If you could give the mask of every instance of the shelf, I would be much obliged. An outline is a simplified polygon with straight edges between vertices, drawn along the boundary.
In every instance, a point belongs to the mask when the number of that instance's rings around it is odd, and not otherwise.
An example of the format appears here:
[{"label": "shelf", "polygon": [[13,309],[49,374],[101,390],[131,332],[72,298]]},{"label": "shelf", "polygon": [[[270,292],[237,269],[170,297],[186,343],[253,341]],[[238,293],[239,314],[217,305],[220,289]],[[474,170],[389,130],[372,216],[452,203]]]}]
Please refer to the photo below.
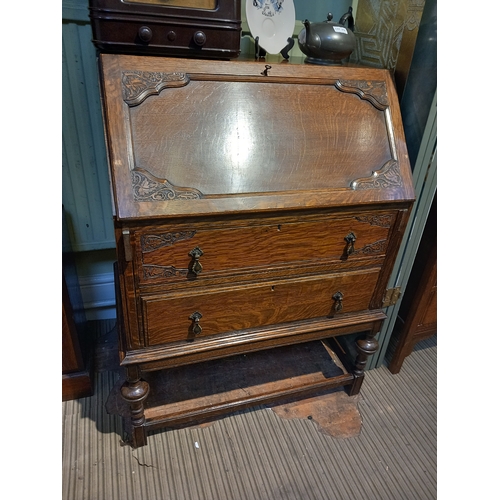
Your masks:
[{"label": "shelf", "polygon": [[[159,371],[143,373],[143,379],[150,384],[150,393],[145,402],[145,427],[149,429],[174,427],[206,421],[222,415],[262,404],[280,402],[293,398],[303,397],[323,391],[351,385],[355,377],[347,371],[327,341],[314,341],[305,343],[271,349]],[[116,408],[124,418],[129,411],[126,405],[119,401],[119,389],[111,393],[107,408]]]}]

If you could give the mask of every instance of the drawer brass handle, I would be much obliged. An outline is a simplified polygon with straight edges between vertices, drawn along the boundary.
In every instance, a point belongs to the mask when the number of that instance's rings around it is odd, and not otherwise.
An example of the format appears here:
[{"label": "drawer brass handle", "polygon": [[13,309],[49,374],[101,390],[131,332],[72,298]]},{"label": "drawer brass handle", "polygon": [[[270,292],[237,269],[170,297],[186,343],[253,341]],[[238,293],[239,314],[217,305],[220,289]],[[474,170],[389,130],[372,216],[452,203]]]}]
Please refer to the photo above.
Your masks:
[{"label": "drawer brass handle", "polygon": [[199,323],[200,319],[204,316],[199,312],[197,311],[192,314],[188,317],[193,321],[193,325],[192,330],[194,334],[194,335],[198,335],[202,333],[202,328]]},{"label": "drawer brass handle", "polygon": [[356,240],[356,235],[352,232],[351,232],[344,238],[347,243],[346,252],[347,257],[348,256],[355,252],[354,244]]},{"label": "drawer brass handle", "polygon": [[338,291],[333,295],[332,299],[335,301],[334,311],[337,313],[342,311],[343,307],[343,300],[344,296],[343,296],[342,292]]},{"label": "drawer brass handle", "polygon": [[192,258],[193,256],[194,261],[193,265],[191,267],[191,271],[197,275],[198,275],[202,272],[203,268],[202,264],[198,261],[203,254],[203,252],[200,247],[196,247],[188,253]]}]

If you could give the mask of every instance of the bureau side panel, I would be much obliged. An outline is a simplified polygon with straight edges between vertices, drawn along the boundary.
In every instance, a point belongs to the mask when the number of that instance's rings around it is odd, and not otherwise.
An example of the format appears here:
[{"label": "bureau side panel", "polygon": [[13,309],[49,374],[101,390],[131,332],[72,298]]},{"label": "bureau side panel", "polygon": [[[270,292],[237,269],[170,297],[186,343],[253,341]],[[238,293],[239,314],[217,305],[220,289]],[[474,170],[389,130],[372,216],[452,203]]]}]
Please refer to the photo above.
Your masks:
[{"label": "bureau side panel", "polygon": [[120,296],[116,298],[120,301],[120,306],[117,310],[122,313],[121,324],[120,347],[121,352],[123,353],[130,349],[135,349],[139,348],[143,345],[142,336],[139,327],[140,322],[139,317],[139,312],[137,306],[137,298],[133,263],[128,256],[128,249],[126,252],[127,241],[124,242],[123,229],[117,226],[115,229],[115,235],[117,247],[117,275],[118,285],[116,289]]},{"label": "bureau side panel", "polygon": [[406,209],[403,209],[399,211],[389,237],[388,249],[381,273],[380,278],[371,302],[370,308],[375,309],[383,308],[382,307],[388,284],[401,243],[410,216],[411,206]]}]

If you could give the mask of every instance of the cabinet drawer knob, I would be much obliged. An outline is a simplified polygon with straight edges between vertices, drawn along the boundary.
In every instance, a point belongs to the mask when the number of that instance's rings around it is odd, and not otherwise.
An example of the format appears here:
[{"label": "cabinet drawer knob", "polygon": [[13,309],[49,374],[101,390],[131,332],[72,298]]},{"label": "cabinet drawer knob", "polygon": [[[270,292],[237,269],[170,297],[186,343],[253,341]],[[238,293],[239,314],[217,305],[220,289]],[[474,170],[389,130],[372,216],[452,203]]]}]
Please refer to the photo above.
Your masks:
[{"label": "cabinet drawer knob", "polygon": [[201,319],[204,316],[199,312],[197,311],[192,314],[189,317],[193,322],[192,330],[194,335],[198,335],[202,333],[202,328],[199,323]]},{"label": "cabinet drawer knob", "polygon": [[332,299],[333,299],[335,303],[334,307],[334,311],[337,313],[342,311],[343,307],[343,300],[344,296],[343,296],[342,292],[338,291],[333,295]]},{"label": "cabinet drawer knob", "polygon": [[352,232],[351,232],[344,238],[347,243],[346,252],[347,257],[348,256],[355,252],[354,244],[356,240],[356,235]]},{"label": "cabinet drawer knob", "polygon": [[198,261],[203,254],[202,248],[196,247],[194,249],[189,252],[189,254],[194,260],[194,261],[191,267],[191,271],[195,274],[198,275],[202,272],[203,268],[202,264]]},{"label": "cabinet drawer knob", "polygon": [[139,28],[138,32],[138,36],[140,40],[144,43],[148,43],[151,41],[153,34],[152,29],[147,26],[143,26]]},{"label": "cabinet drawer knob", "polygon": [[198,31],[194,33],[193,39],[196,44],[197,45],[201,47],[202,46],[206,43],[207,38],[205,33],[202,31]]}]

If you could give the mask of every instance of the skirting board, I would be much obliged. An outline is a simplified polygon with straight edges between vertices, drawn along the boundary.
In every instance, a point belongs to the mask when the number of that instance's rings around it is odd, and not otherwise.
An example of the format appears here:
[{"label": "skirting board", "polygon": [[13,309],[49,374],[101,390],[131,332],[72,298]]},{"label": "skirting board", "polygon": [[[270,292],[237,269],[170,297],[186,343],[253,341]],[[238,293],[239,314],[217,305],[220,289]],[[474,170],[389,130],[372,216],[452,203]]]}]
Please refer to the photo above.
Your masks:
[{"label": "skirting board", "polygon": [[87,321],[94,320],[116,319],[116,306],[114,284],[114,277],[113,273],[106,273],[104,274],[97,274],[90,276],[85,276],[79,277],[80,288]]}]

